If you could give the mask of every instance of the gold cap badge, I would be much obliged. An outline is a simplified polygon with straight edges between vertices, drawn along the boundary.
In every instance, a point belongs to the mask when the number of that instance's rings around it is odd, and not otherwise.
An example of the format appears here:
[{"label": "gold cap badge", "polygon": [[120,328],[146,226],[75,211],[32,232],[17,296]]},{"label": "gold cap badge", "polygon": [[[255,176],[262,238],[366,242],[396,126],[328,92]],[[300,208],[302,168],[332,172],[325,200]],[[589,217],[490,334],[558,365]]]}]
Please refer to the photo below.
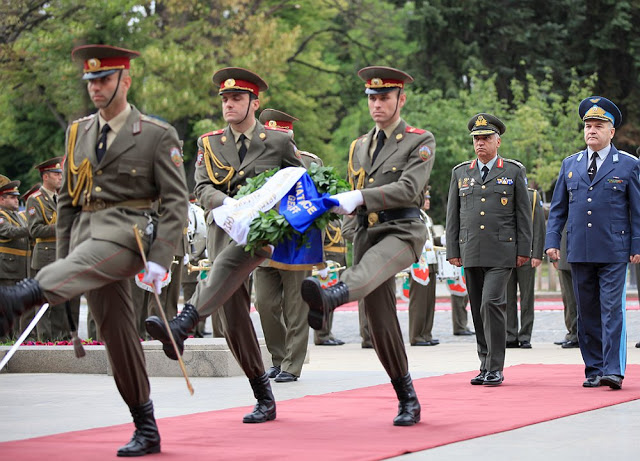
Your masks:
[{"label": "gold cap badge", "polygon": [[225,80],[224,85],[225,88],[234,87],[236,83],[235,79],[231,78]]},{"label": "gold cap badge", "polygon": [[481,114],[477,119],[475,123],[475,126],[487,126],[487,121]]}]

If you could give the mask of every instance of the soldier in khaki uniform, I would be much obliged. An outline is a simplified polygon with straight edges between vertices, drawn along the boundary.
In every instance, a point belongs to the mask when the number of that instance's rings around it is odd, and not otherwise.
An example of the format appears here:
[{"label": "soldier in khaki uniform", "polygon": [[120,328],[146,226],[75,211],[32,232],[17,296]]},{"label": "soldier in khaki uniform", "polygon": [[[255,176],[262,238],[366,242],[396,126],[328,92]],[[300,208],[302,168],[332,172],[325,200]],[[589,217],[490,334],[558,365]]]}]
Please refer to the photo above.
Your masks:
[{"label": "soldier in khaki uniform", "polygon": [[[27,277],[28,273],[28,262],[31,256],[28,227],[26,220],[18,211],[18,198],[20,194],[18,188],[20,184],[19,180],[12,181],[4,175],[0,175],[0,285],[9,286],[15,285],[16,282]],[[0,340],[9,340],[13,336],[11,328],[4,328],[0,317]],[[17,332],[18,336],[22,330]]]},{"label": "soldier in khaki uniform", "polygon": [[[276,407],[268,376],[265,370],[258,341],[250,316],[249,274],[272,253],[272,249],[268,246],[258,251],[253,255],[237,244],[213,220],[212,209],[236,201],[233,197],[248,179],[270,169],[302,165],[291,135],[287,130],[262,126],[255,118],[255,112],[259,107],[259,92],[269,88],[263,79],[253,72],[240,68],[224,68],[214,73],[213,81],[218,87],[222,102],[223,117],[229,124],[226,128],[205,134],[199,137],[195,177],[196,181],[195,193],[198,200],[208,214],[207,250],[213,264],[207,278],[199,283],[194,294],[177,317],[170,322],[171,332],[181,350],[189,333],[200,320],[224,308],[223,328],[228,345],[249,380],[257,401],[253,412],[243,416],[244,423],[259,423],[274,420],[276,416]],[[148,334],[162,342],[165,353],[169,358],[176,359],[168,332],[159,317],[149,317],[146,323]]]},{"label": "soldier in khaki uniform", "polygon": [[[550,261],[557,270],[563,303],[565,324],[567,331],[564,339],[553,343],[566,349],[579,347],[578,337],[577,318],[577,304],[573,288],[573,281],[571,273],[571,266],[565,257],[558,260]],[[560,254],[567,254],[567,231],[566,224],[561,236]]]},{"label": "soldier in khaki uniform", "polygon": [[[56,228],[58,259],[40,270],[37,276],[8,289],[0,289],[0,329],[30,308],[46,302],[54,305],[84,293],[105,342],[117,387],[132,414],[136,429],[130,442],[118,450],[118,456],[139,456],[160,451],[160,438],[154,417],[143,351],[138,337],[131,298],[130,279],[144,267],[134,232],[134,224],[141,237],[148,261],[147,281],[156,284],[163,278],[172,260],[186,220],[188,196],[179,139],[176,130],[167,123],[143,115],[126,100],[132,81],[129,72],[130,59],[140,56],[138,52],[104,45],[88,45],[75,48],[71,55],[84,63],[84,80],[88,80],[87,89],[98,112],[72,123],[67,131],[63,184],[59,196]],[[158,199],[160,203],[156,213],[153,205]]]},{"label": "soldier in khaki uniform", "polygon": [[[304,278],[311,275],[311,269],[288,270],[270,266],[269,262],[265,262],[254,271],[253,277],[256,300],[256,308],[259,314],[266,344],[272,358],[273,365],[268,371],[269,377],[280,383],[298,381],[307,352],[309,329],[307,322],[308,309],[300,294],[300,286]],[[298,119],[286,113],[272,109],[264,109],[260,115],[259,120],[264,126],[290,131],[293,135],[293,123]],[[304,165],[307,169],[312,162],[322,166],[322,161],[312,153],[297,150]]]},{"label": "soldier in khaki uniform", "polygon": [[451,264],[464,268],[474,324],[481,372],[471,380],[471,384],[498,385],[502,383],[506,340],[506,286],[513,268],[522,266],[531,256],[531,203],[527,195],[526,170],[521,163],[498,156],[498,149],[506,127],[498,118],[490,114],[480,113],[471,118],[468,124],[477,158],[461,163],[453,168],[449,189],[446,225],[447,258]]},{"label": "soldier in khaki uniform", "polygon": [[317,279],[309,278],[302,283],[302,296],[310,306],[309,321],[311,328],[320,329],[325,325],[327,314],[341,304],[363,298],[373,346],[394,387],[399,401],[398,414],[394,420],[394,426],[411,426],[420,421],[420,407],[408,369],[408,362],[396,311],[396,274],[419,259],[426,237],[426,227],[421,218],[420,208],[434,162],[435,140],[430,132],[409,126],[399,115],[406,101],[405,84],[412,82],[413,78],[401,70],[385,67],[365,67],[357,73],[365,82],[370,114],[376,125],[365,135],[352,142],[349,152],[348,176],[354,190],[334,196],[340,205],[333,210],[341,214],[357,213],[354,243],[354,265],[343,272],[339,283],[324,290]]},{"label": "soldier in khaki uniform", "polygon": [[[545,219],[540,196],[536,190],[528,188],[528,196],[531,202],[532,228],[532,253],[531,260],[516,268],[512,273],[507,286],[507,326],[506,347],[527,349],[531,348],[531,338],[534,320],[534,309],[535,297],[534,293],[536,269],[541,265],[544,247],[544,237],[546,233]],[[520,329],[518,329],[518,315],[517,296],[518,286],[520,290]]]},{"label": "soldier in khaki uniform", "polygon": [[[39,171],[42,181],[42,186],[27,199],[26,206],[28,224],[31,238],[34,242],[33,253],[31,261],[31,277],[35,277],[38,271],[56,260],[56,235],[57,203],[59,191],[62,183],[62,157],[53,157],[33,167]],[[69,327],[64,303],[49,307],[49,308],[37,325],[38,338],[42,341],[71,340]],[[80,297],[74,297],[69,301],[69,305],[74,324],[78,325],[80,304]],[[35,313],[31,312],[20,319],[21,328],[25,328]]]}]

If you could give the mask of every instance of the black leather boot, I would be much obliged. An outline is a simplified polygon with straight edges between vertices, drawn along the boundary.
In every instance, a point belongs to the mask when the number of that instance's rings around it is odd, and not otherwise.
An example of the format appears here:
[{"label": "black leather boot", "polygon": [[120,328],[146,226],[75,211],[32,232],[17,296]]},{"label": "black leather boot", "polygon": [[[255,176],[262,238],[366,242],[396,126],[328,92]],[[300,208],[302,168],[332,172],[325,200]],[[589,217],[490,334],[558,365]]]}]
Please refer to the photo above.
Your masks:
[{"label": "black leather boot", "polygon": [[[185,304],[181,312],[169,322],[170,328],[179,351],[181,356],[184,349],[184,341],[193,328],[198,324],[200,317],[194,306],[189,304]],[[162,342],[165,355],[172,360],[179,360],[176,355],[168,332],[162,319],[156,316],[151,316],[145,320],[145,327],[148,334],[153,338]]]},{"label": "black leather boot", "polygon": [[134,407],[130,407],[136,429],[130,442],[126,445],[118,449],[117,456],[122,457],[136,457],[160,452],[160,437],[153,412],[153,405],[151,400],[142,405]]},{"label": "black leather boot", "polygon": [[268,375],[266,373],[261,376],[249,379],[252,388],[257,401],[252,413],[247,414],[243,418],[243,423],[260,423],[275,420],[276,416],[276,406],[275,399],[272,392]]},{"label": "black leather boot", "polygon": [[396,379],[392,379],[391,382],[396,392],[399,401],[398,408],[398,414],[392,423],[396,426],[410,426],[420,422],[420,414],[421,408],[409,373],[406,375]]},{"label": "black leather boot", "polygon": [[0,286],[0,338],[10,333],[17,319],[22,315],[32,308],[40,306],[46,301],[38,281],[34,279],[25,279],[12,286]]},{"label": "black leather boot", "polygon": [[308,277],[302,282],[301,289],[301,295],[303,299],[309,306],[308,322],[311,327],[316,330],[320,330],[326,328],[328,314],[337,307],[347,302],[349,298],[349,293],[348,286],[343,282],[339,282],[333,286],[323,289],[319,281],[312,277]]}]

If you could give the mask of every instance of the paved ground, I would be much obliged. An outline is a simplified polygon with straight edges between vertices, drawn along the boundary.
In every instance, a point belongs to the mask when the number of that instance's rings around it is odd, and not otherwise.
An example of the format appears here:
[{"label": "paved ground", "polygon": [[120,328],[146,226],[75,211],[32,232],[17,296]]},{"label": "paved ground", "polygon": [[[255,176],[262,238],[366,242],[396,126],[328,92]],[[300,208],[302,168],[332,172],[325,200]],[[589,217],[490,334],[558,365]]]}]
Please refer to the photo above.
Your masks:
[{"label": "paved ground", "polygon": [[[640,429],[640,400],[489,436],[470,440],[396,458],[400,461],[430,459],[463,460],[480,457],[498,461],[554,459],[571,460],[612,459],[637,459],[636,439]],[[31,374],[5,374],[0,375],[0,442],[56,433],[130,422],[128,410],[121,400],[111,377],[99,375]],[[310,362],[304,368],[299,382],[273,385],[277,400],[282,400],[385,383],[388,379],[373,350],[361,349],[357,328],[357,312],[336,312],[333,332],[349,344],[338,347],[310,346]],[[196,394],[189,396],[182,378],[151,378],[152,394],[158,418],[240,406],[251,406],[254,402],[245,377],[224,378],[192,378]],[[478,366],[473,337],[456,337],[451,334],[450,312],[436,312],[434,335],[442,341],[436,347],[407,347],[412,377],[417,378],[473,370]],[[582,364],[579,349],[564,350],[551,343],[564,335],[562,311],[537,311],[531,350],[511,349],[507,351],[507,366],[521,363]],[[640,364],[640,349],[633,348],[640,335],[640,310],[628,311],[627,321],[629,334],[628,364]],[[407,311],[398,313],[406,338]],[[395,412],[391,409],[388,419],[390,424]],[[575,386],[580,386],[582,379],[577,377]],[[428,425],[428,414],[422,418]],[[254,322],[258,324],[257,315],[253,314]]]}]

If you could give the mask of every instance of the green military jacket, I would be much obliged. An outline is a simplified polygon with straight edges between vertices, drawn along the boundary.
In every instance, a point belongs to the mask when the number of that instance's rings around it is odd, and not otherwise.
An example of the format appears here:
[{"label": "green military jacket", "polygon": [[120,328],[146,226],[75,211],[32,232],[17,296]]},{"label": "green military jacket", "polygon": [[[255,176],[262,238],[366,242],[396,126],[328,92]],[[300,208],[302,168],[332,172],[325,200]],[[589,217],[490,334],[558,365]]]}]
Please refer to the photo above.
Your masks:
[{"label": "green military jacket", "polygon": [[31,254],[29,246],[29,232],[26,221],[19,213],[7,210],[0,209],[0,280],[20,280],[27,277],[28,273],[28,262]]},{"label": "green military jacket", "polygon": [[207,214],[208,231],[207,236],[207,247],[210,259],[212,260],[230,243],[230,237],[213,222],[212,209],[222,205],[225,197],[233,197],[246,182],[247,178],[251,178],[267,170],[292,166],[297,167],[303,166],[288,129],[269,128],[257,122],[245,158],[241,164],[234,137],[230,127],[201,135],[197,142],[198,150],[195,174],[195,194]]},{"label": "green military jacket", "polygon": [[[369,152],[371,144],[374,140],[375,128],[365,135],[353,141],[350,148],[348,170],[350,182],[354,188],[361,190],[365,204],[357,210],[358,214],[367,214],[384,210],[421,207],[424,199],[423,194],[427,186],[435,158],[435,138],[431,132],[409,126],[402,119],[372,164]],[[399,227],[396,220],[375,224],[368,228],[376,233],[392,232],[412,246],[417,258],[421,254],[425,239],[425,225],[418,219]],[[358,227],[356,221],[347,221],[351,223]]]},{"label": "green military jacket", "polygon": [[29,197],[26,204],[27,218],[30,236],[34,242],[33,252],[31,260],[31,268],[38,270],[55,261],[56,257],[56,233],[57,206],[49,196],[47,192],[41,187],[40,190],[33,194]]},{"label": "green military jacket", "polygon": [[[56,225],[58,258],[64,257],[76,246],[90,238],[109,241],[123,246],[135,252],[139,252],[133,229],[136,224],[144,244],[148,259],[168,269],[177,251],[176,245],[182,238],[184,226],[187,220],[188,194],[180,144],[176,130],[169,124],[139,112],[134,106],[132,109],[123,127],[107,150],[102,160],[98,163],[95,152],[98,135],[98,118],[95,114],[73,122],[67,131],[67,147],[62,186],[59,196],[57,224]],[[156,213],[152,203],[161,198]]]},{"label": "green military jacket", "polygon": [[463,162],[453,168],[448,197],[446,227],[447,259],[462,258],[463,267],[516,267],[516,256],[530,257],[532,246],[532,205],[527,192],[526,168],[518,162],[498,157],[483,183],[477,164],[477,160]]},{"label": "green military jacket", "polygon": [[[528,191],[528,196],[531,203],[532,225],[532,249],[531,258],[542,259],[544,252],[544,246],[546,234],[546,226],[543,207],[542,209],[540,196],[536,190],[529,188]],[[526,263],[530,265],[530,260]]]}]

